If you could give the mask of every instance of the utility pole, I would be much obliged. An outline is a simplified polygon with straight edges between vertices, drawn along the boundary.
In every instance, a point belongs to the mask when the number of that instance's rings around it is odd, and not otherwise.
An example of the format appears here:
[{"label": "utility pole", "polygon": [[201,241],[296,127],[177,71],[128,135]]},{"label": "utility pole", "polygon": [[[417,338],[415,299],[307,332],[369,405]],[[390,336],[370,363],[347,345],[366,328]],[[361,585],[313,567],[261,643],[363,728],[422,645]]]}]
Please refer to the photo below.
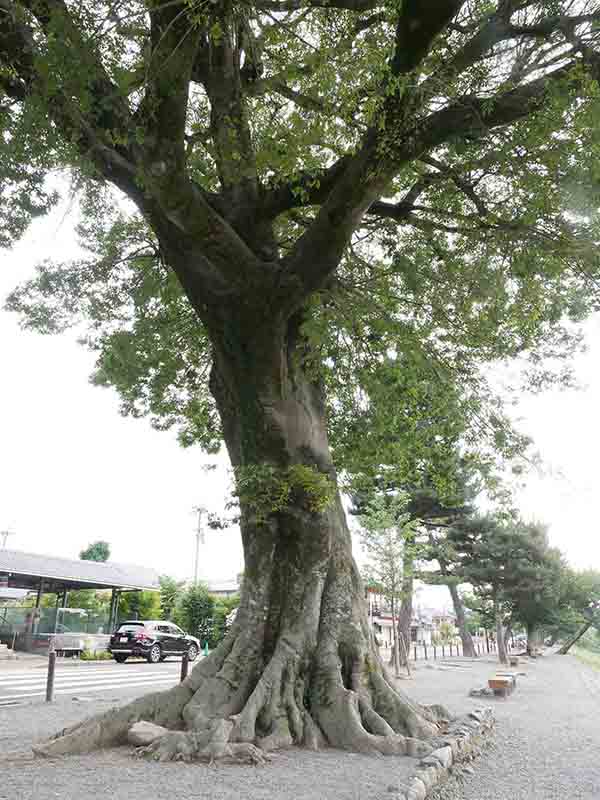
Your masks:
[{"label": "utility pole", "polygon": [[2,548],[5,549],[6,547],[6,543],[8,536],[13,535],[14,535],[14,531],[5,530],[0,532],[0,537],[2,537]]},{"label": "utility pole", "polygon": [[193,509],[198,515],[198,520],[196,532],[196,547],[195,556],[194,579],[194,585],[198,585],[199,558],[200,544],[205,544],[205,536],[202,524],[202,515],[208,510],[202,506],[198,506]]}]

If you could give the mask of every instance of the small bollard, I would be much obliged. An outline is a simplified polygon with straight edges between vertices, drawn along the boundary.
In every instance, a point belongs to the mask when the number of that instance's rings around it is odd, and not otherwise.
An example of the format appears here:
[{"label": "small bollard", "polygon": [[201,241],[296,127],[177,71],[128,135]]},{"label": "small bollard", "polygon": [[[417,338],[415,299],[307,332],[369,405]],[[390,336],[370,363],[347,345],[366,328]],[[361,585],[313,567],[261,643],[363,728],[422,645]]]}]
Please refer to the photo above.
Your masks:
[{"label": "small bollard", "polygon": [[204,650],[204,655],[206,658],[209,654],[208,640],[205,641]]},{"label": "small bollard", "polygon": [[428,660],[428,653],[427,644],[424,644],[424,656],[425,660]]},{"label": "small bollard", "polygon": [[450,652],[450,653],[451,658],[453,654],[452,650],[452,646],[451,642],[449,646]]},{"label": "small bollard", "polygon": [[186,678],[188,674],[189,664],[189,657],[187,652],[182,656],[181,667],[180,682],[183,682]]},{"label": "small bollard", "polygon": [[53,700],[55,671],[56,657],[56,653],[53,648],[49,651],[48,660],[48,667],[46,691],[46,702],[52,702]]},{"label": "small bollard", "polygon": [[417,660],[417,648],[418,647],[414,646],[414,657],[415,663]]}]

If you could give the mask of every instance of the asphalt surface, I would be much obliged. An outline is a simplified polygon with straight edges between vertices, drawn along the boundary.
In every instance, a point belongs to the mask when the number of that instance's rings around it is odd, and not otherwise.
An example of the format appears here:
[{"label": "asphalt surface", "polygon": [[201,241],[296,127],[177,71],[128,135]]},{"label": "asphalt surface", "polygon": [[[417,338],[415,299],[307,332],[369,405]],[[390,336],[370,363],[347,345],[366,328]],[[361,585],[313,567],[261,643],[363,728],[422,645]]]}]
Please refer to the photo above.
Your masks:
[{"label": "asphalt surface", "polygon": [[[146,690],[168,688],[179,681],[181,664],[179,659],[172,659],[156,665],[141,661],[134,660],[126,662],[122,665],[112,661],[100,662],[64,662],[59,658],[55,673],[54,690],[55,696],[91,696],[107,692],[129,692],[134,690],[141,694]],[[34,667],[20,665],[17,660],[4,665],[0,673],[0,706],[30,702],[45,698],[47,675],[47,662]]]}]

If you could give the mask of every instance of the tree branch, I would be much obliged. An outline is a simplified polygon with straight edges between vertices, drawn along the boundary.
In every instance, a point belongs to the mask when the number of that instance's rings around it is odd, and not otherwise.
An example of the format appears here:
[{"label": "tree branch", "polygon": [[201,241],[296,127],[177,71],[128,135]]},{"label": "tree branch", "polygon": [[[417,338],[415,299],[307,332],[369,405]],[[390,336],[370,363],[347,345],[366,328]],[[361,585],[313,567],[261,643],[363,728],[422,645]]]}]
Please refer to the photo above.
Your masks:
[{"label": "tree branch", "polygon": [[[142,145],[135,143],[135,122],[123,97],[108,76],[91,43],[84,39],[62,0],[27,0],[26,4],[44,33],[49,34],[55,25],[68,36],[70,47],[64,50],[71,61],[60,74],[61,82],[53,88],[48,112],[66,140],[75,143],[83,155],[90,157],[105,179],[116,185],[135,202],[152,224],[162,245],[171,242],[170,261],[195,306],[221,295],[241,290],[248,277],[263,274],[265,267],[242,239],[215,209],[206,196],[189,178],[178,159],[185,159],[184,144],[185,107],[193,47],[180,37],[190,29],[183,25],[183,17],[165,17],[166,11],[159,8],[153,16],[154,55],[160,52],[161,64],[150,64],[147,96],[138,115],[138,123],[144,123],[146,136]],[[37,93],[48,96],[43,53],[37,48],[33,31],[23,20],[22,10],[9,0],[0,0],[0,62],[18,76],[13,93],[26,100]],[[187,7],[183,4],[168,4],[169,14],[177,14]],[[85,113],[81,110],[81,96],[89,99]],[[182,58],[183,74],[178,74],[176,58]],[[178,242],[174,252],[172,242]]]},{"label": "tree branch", "polygon": [[220,34],[218,38],[208,33],[206,45],[207,63],[204,69],[203,82],[209,98],[211,109],[210,125],[214,146],[214,153],[221,183],[224,189],[230,193],[233,199],[253,203],[257,193],[256,166],[243,93],[241,71],[241,57],[246,48],[249,53],[252,34],[247,20],[238,21],[234,15],[216,9],[210,20],[211,25],[219,25]]},{"label": "tree branch", "polygon": [[406,74],[418,66],[427,55],[438,35],[442,32],[461,9],[466,0],[404,0],[396,28],[395,50],[391,63],[392,73],[396,75]]},{"label": "tree branch", "polygon": [[443,176],[448,176],[461,192],[472,202],[480,216],[485,216],[489,213],[484,201],[477,195],[474,185],[462,177],[458,171],[430,156],[424,156],[421,160],[425,163],[437,169]]},{"label": "tree branch", "polygon": [[[542,106],[548,90],[554,85],[569,77],[576,63],[571,62],[547,76],[543,76],[529,83],[491,98],[467,96],[430,115],[408,130],[386,130],[384,144],[373,129],[367,136],[360,152],[350,160],[336,180],[310,229],[301,237],[288,261],[288,269],[299,277],[301,286],[296,301],[317,289],[335,268],[353,232],[368,209],[376,202],[400,168],[415,158],[420,158],[433,149],[450,140],[459,137],[480,138],[492,129],[510,124],[528,116]],[[385,160],[379,156],[379,164],[376,159],[381,152],[385,152]]]},{"label": "tree branch", "polygon": [[136,115],[136,121],[143,129],[143,152],[151,172],[183,175],[185,163],[185,133],[189,86],[200,37],[200,28],[189,19],[189,7],[185,2],[163,4],[160,0],[154,0],[150,3],[151,49],[145,67],[145,94]]},{"label": "tree branch", "polygon": [[273,12],[273,13],[305,9],[306,7],[323,8],[333,8],[357,12],[362,12],[374,9],[380,4],[380,0],[260,0],[254,4],[257,9]]},{"label": "tree branch", "polygon": [[[46,59],[37,47],[33,30],[24,20],[23,10],[10,0],[0,0],[0,63],[16,76],[3,80],[3,87],[11,97],[23,101],[36,94],[51,98],[48,105],[51,118],[68,141],[73,142],[84,156],[89,157],[104,176],[128,193],[139,193],[134,181],[135,169],[133,156],[127,144],[132,121],[126,100],[109,77],[95,51],[82,37],[63,0],[28,2],[23,4],[32,14],[46,33],[54,22],[69,40],[70,48],[66,51],[72,62],[65,71],[59,86],[48,87],[47,74],[42,70]],[[86,111],[82,111],[79,101],[82,91],[87,96]]]}]

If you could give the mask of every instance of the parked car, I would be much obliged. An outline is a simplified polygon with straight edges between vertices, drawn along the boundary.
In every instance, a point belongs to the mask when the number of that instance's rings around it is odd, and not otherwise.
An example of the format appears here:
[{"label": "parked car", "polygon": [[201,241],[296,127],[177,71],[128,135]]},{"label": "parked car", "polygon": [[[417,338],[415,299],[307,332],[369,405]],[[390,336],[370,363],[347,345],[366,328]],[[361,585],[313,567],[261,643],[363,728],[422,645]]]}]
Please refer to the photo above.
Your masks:
[{"label": "parked car", "polygon": [[128,657],[144,657],[151,663],[157,663],[164,660],[171,655],[182,655],[187,652],[189,661],[195,661],[200,651],[200,641],[195,637],[185,633],[181,628],[169,621],[143,620],[123,621],[111,636],[108,649],[117,663],[124,663]]}]

